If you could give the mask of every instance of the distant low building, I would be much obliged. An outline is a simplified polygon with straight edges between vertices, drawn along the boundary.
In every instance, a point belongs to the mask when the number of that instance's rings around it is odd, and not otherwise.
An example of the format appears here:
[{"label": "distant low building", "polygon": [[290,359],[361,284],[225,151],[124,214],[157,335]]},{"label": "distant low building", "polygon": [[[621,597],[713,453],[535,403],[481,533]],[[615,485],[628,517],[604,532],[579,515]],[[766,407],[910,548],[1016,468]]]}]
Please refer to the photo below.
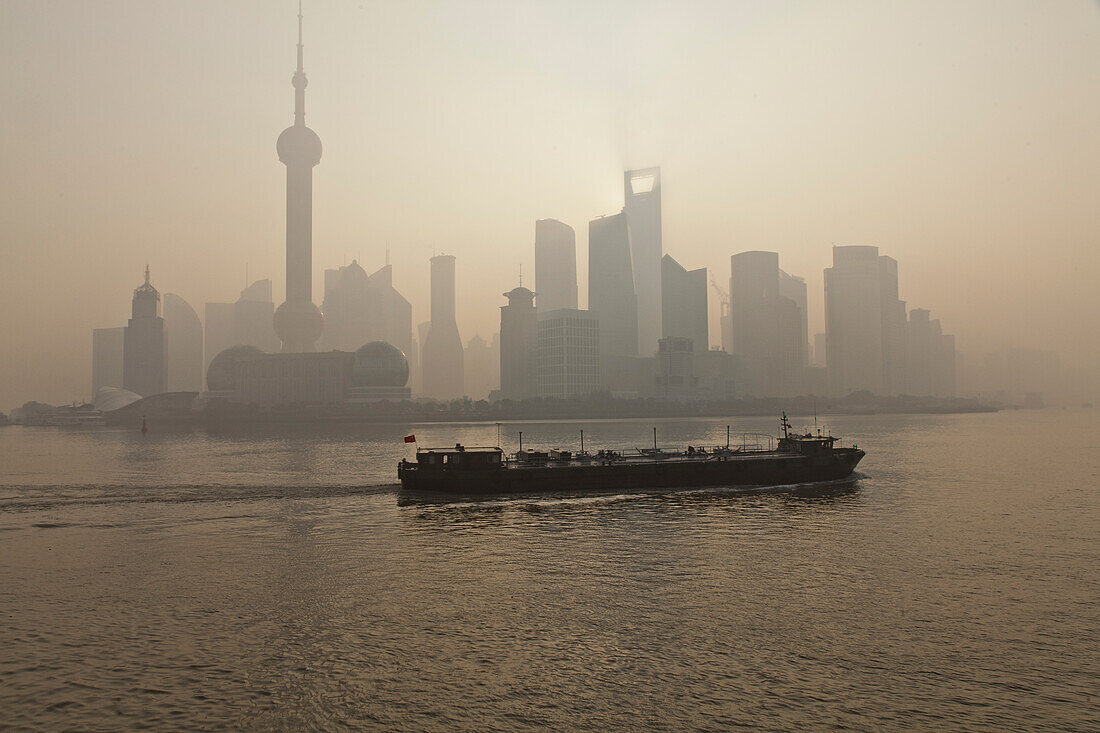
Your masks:
[{"label": "distant low building", "polygon": [[409,374],[408,363],[403,353],[394,346],[385,342],[376,341],[365,345],[355,352],[283,353],[266,354],[251,346],[239,346],[226,350],[214,358],[207,372],[208,399],[221,399],[228,402],[272,408],[311,406],[345,407],[386,400],[410,399],[411,394],[407,385]]},{"label": "distant low building", "polygon": [[690,338],[678,337],[663,337],[658,342],[658,352],[656,356],[656,372],[654,390],[655,396],[667,398],[688,398],[696,396],[697,382],[695,373],[694,340]]}]

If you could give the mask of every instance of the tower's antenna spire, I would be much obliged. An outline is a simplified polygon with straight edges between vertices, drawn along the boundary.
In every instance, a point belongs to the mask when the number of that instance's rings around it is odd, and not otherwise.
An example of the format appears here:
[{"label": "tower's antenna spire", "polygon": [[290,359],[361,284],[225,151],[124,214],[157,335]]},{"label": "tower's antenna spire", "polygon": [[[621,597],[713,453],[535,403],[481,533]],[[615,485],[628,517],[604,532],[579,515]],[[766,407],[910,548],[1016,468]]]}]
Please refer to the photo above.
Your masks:
[{"label": "tower's antenna spire", "polygon": [[292,79],[292,83],[295,89],[295,125],[304,126],[305,89],[308,83],[304,70],[303,61],[302,24],[303,20],[301,4],[301,0],[299,0],[297,58],[297,69]]},{"label": "tower's antenna spire", "polygon": [[150,284],[150,269],[148,264],[147,262],[145,269],[145,284],[148,285]]},{"label": "tower's antenna spire", "polygon": [[303,52],[302,29],[303,16],[302,13],[302,5],[301,0],[299,0],[298,19],[298,33],[297,56],[297,73],[304,73],[303,66]]}]

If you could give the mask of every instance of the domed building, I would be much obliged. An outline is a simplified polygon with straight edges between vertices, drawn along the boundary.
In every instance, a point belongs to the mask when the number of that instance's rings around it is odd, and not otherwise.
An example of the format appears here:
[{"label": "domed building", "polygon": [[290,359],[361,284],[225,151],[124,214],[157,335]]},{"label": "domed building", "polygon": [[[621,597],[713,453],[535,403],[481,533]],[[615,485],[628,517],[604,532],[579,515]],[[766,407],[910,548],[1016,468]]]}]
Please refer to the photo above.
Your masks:
[{"label": "domed building", "polygon": [[348,390],[347,402],[358,403],[388,399],[408,399],[411,395],[410,389],[406,386],[409,378],[409,367],[407,358],[401,350],[389,343],[382,341],[373,341],[361,347],[356,351],[352,366],[351,385]]},{"label": "domed building", "polygon": [[409,376],[409,366],[405,356],[397,347],[382,341],[374,341],[363,346],[357,350],[353,367],[353,384],[357,387],[405,387]]},{"label": "domed building", "polygon": [[237,345],[219,352],[212,360],[207,370],[206,377],[207,390],[211,392],[230,392],[236,390],[238,385],[237,364],[239,360],[260,357],[265,354],[255,346],[247,345]]},{"label": "domed building", "polygon": [[401,350],[386,342],[374,340],[354,352],[334,351],[311,353],[264,353],[254,346],[238,345],[222,351],[212,360],[207,372],[207,398],[271,408],[294,407],[341,407],[387,400],[409,399],[412,393],[406,385],[409,374],[408,362]]}]

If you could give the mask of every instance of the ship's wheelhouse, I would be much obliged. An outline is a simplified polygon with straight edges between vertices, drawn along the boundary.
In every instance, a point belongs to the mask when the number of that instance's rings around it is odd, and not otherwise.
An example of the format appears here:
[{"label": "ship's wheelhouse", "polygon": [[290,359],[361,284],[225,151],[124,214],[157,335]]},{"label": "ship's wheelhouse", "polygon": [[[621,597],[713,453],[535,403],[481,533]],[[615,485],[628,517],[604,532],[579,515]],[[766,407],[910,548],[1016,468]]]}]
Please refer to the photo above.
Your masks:
[{"label": "ship's wheelhouse", "polygon": [[494,447],[483,447],[470,448],[457,444],[454,449],[421,449],[417,451],[417,465],[421,470],[430,471],[482,470],[502,467],[503,453],[501,449]]}]

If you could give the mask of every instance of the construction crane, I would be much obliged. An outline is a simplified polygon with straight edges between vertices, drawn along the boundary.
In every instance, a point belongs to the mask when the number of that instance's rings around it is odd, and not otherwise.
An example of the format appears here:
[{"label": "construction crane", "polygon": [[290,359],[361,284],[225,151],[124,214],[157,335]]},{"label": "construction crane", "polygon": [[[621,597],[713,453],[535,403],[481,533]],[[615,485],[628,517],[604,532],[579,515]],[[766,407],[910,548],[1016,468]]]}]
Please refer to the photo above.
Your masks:
[{"label": "construction crane", "polygon": [[710,285],[712,288],[718,295],[722,304],[726,305],[728,308],[729,302],[729,293],[720,287],[714,277],[713,272],[710,275]]},{"label": "construction crane", "polygon": [[716,293],[720,300],[720,314],[721,346],[723,350],[729,351],[731,347],[730,341],[732,337],[730,330],[730,301],[728,292],[719,286],[712,272],[710,275],[710,286]]}]

